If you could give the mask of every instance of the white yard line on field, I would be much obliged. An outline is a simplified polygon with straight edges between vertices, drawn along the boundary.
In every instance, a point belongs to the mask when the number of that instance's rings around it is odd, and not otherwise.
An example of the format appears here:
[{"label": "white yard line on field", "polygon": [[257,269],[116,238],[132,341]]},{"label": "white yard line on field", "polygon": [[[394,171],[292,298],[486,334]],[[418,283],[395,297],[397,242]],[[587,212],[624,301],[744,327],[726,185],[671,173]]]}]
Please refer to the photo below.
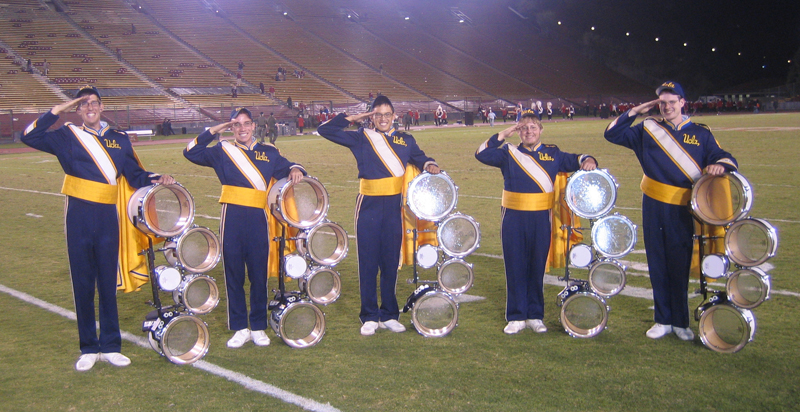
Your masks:
[{"label": "white yard line on field", "polygon": [[[311,399],[305,398],[274,386],[239,373],[201,360],[191,365],[194,367],[216,376],[221,377],[240,385],[249,390],[270,396],[287,403],[293,404],[310,411],[334,412],[339,410],[329,404],[323,404]],[[32,296],[0,284],[0,291],[26,302],[71,320],[76,321],[75,313]],[[145,349],[152,349],[147,338],[122,331],[122,338]]]}]

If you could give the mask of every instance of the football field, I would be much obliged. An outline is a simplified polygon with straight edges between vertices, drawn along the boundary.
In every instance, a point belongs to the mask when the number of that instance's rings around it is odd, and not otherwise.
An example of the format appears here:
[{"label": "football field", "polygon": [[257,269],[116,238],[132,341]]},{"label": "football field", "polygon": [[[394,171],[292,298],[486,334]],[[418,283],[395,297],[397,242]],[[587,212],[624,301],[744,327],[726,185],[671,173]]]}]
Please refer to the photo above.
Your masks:
[{"label": "football field", "polygon": [[[304,349],[291,349],[270,330],[271,345],[263,349],[250,344],[232,351],[224,345],[233,333],[227,330],[225,290],[221,264],[211,272],[223,296],[217,309],[201,318],[208,324],[212,342],[208,355],[195,366],[174,366],[148,347],[140,328],[152,296],[149,284],[138,292],[118,295],[121,329],[127,333],[122,350],[133,362],[122,370],[101,362],[85,374],[73,370],[79,351],[71,288],[64,235],[64,197],[59,193],[64,175],[56,157],[39,152],[0,155],[0,233],[3,239],[0,257],[0,410],[18,411],[256,411],[331,410],[354,411],[673,411],[772,411],[795,410],[800,402],[800,330],[800,286],[798,248],[800,241],[800,161],[800,113],[695,117],[693,121],[708,124],[722,147],[734,155],[755,193],[751,216],[768,219],[778,230],[780,241],[777,256],[768,261],[772,283],[772,298],[753,310],[758,325],[754,340],[736,354],[721,354],[705,348],[699,338],[685,343],[673,335],[654,341],[643,334],[654,323],[641,226],[635,251],[622,259],[628,267],[626,291],[608,300],[611,309],[607,329],[592,339],[575,339],[563,332],[555,297],[563,287],[563,268],[549,270],[545,288],[545,335],[526,330],[514,336],[504,335],[505,282],[500,239],[500,198],[504,181],[499,170],[475,161],[474,152],[485,139],[504,128],[449,126],[412,132],[423,150],[437,161],[459,186],[458,210],[481,223],[481,247],[465,260],[474,264],[475,283],[468,295],[481,298],[459,304],[459,324],[449,336],[427,339],[411,329],[409,313],[399,318],[410,329],[401,335],[382,330],[370,337],[360,336],[358,283],[352,213],[358,189],[356,163],[348,150],[313,134],[279,139],[277,145],[287,159],[300,163],[324,184],[330,196],[329,219],[342,225],[351,236],[349,256],[338,266],[344,289],[338,301],[322,309],[326,316],[327,331],[319,345]],[[607,120],[545,122],[541,142],[558,145],[563,151],[592,154],[620,185],[615,210],[641,225],[641,169],[632,151],[607,142],[602,136]],[[197,206],[195,223],[219,233],[220,184],[212,169],[193,165],[182,156],[184,144],[137,146],[136,151],[147,170],[171,174],[193,194]],[[401,307],[413,289],[410,267],[401,269],[396,290]],[[703,300],[693,292],[690,298],[691,312]],[[422,279],[435,279],[435,269],[421,271]],[[571,270],[572,276],[585,278],[586,270]],[[724,290],[724,282],[715,282],[710,287]],[[278,288],[274,277],[268,288]]]}]

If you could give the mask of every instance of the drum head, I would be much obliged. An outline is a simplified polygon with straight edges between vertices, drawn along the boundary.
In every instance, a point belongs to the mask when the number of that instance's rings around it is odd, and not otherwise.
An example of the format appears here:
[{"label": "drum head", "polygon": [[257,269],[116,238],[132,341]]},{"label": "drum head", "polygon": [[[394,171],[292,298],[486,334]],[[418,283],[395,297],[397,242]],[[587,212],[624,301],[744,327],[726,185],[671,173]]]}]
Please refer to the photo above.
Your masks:
[{"label": "drum head", "polygon": [[183,233],[178,237],[166,242],[165,247],[170,249],[164,251],[165,258],[174,266],[180,266],[187,271],[193,273],[203,273],[211,270],[216,266],[220,259],[221,253],[221,246],[217,237],[210,229],[203,227],[196,226]]},{"label": "drum head", "polygon": [[324,187],[317,179],[307,176],[294,185],[286,178],[280,180],[274,184],[268,196],[268,200],[273,214],[277,219],[294,227],[302,229],[308,229],[314,227],[325,219],[329,205],[328,194]]},{"label": "drum head", "polygon": [[449,256],[462,258],[470,254],[478,248],[480,240],[480,233],[479,224],[471,217],[460,213],[456,213],[449,216],[440,223],[437,232],[437,239],[439,243],[439,247]]},{"label": "drum head", "polygon": [[715,351],[725,353],[733,353],[739,351],[749,342],[753,340],[756,326],[755,319],[750,311],[746,309],[739,309],[728,303],[720,303],[712,306],[704,310],[699,321],[699,335],[704,345]]},{"label": "drum head", "polygon": [[711,254],[703,257],[701,266],[703,275],[707,277],[715,279],[723,277],[728,274],[729,262],[727,256],[720,254]]},{"label": "drum head", "polygon": [[604,300],[600,297],[593,293],[584,291],[573,294],[566,299],[562,305],[560,319],[566,331],[570,336],[578,338],[588,338],[596,336],[605,329],[608,319],[608,308]]},{"label": "drum head", "polygon": [[284,267],[286,275],[293,279],[297,279],[302,277],[306,274],[308,267],[306,260],[302,256],[295,254],[291,254],[284,256]]},{"label": "drum head", "polygon": [[346,257],[348,250],[348,239],[346,231],[336,223],[330,222],[326,222],[318,225],[309,230],[304,236],[304,239],[298,239],[298,244],[303,243],[302,250],[298,248],[299,253],[307,253],[310,258],[319,265],[328,266],[333,266],[339,263]]},{"label": "drum head", "polygon": [[304,348],[314,346],[321,340],[324,335],[326,326],[324,315],[321,310],[311,303],[300,301],[283,306],[279,309],[273,309],[270,315],[270,325],[277,335],[289,346],[295,348]]},{"label": "drum head", "polygon": [[419,247],[416,254],[417,260],[417,264],[424,269],[428,269],[434,267],[438,261],[439,257],[439,253],[438,248],[430,244],[426,244]]},{"label": "drum head", "polygon": [[728,278],[726,286],[727,295],[730,302],[741,308],[748,309],[752,309],[758,306],[769,298],[771,286],[770,277],[759,268],[750,268],[736,271]]},{"label": "drum head", "polygon": [[609,297],[614,296],[624,289],[626,282],[626,275],[625,268],[615,261],[604,260],[596,263],[589,269],[588,280],[590,286],[597,295],[604,297]]},{"label": "drum head", "polygon": [[204,275],[195,275],[191,276],[187,276],[178,288],[172,292],[175,303],[184,305],[189,312],[196,314],[204,314],[208,313],[216,307],[219,302],[219,293],[217,285],[211,277]]},{"label": "drum head", "polygon": [[778,243],[778,239],[777,230],[766,221],[762,219],[748,218],[734,223],[729,227],[725,235],[725,246],[726,252],[732,261],[741,266],[750,267],[759,265],[765,262],[776,254]]},{"label": "drum head", "polygon": [[412,311],[412,323],[418,332],[425,337],[441,337],[447,335],[457,326],[458,316],[458,306],[451,296],[441,291],[434,291],[422,295],[414,304]]},{"label": "drum head", "polygon": [[171,292],[177,288],[183,280],[180,271],[174,268],[161,265],[156,267],[154,270],[159,289],[166,292]]},{"label": "drum head", "polygon": [[591,233],[593,246],[598,252],[607,257],[612,258],[620,258],[632,251],[636,243],[636,226],[626,216],[615,214],[600,219],[593,225]]},{"label": "drum head", "polygon": [[407,203],[412,212],[420,219],[432,221],[438,221],[450,214],[455,207],[457,202],[457,188],[450,177],[445,173],[433,174],[423,172],[410,182],[407,193]]},{"label": "drum head", "polygon": [[300,289],[306,292],[310,300],[315,303],[323,305],[327,305],[336,301],[341,296],[341,281],[339,273],[334,270],[326,268],[316,268],[307,276],[299,281]]},{"label": "drum head", "polygon": [[575,267],[582,268],[588,267],[592,263],[593,255],[591,247],[585,244],[575,244],[570,250],[569,254],[570,264]]},{"label": "drum head", "polygon": [[192,223],[195,210],[193,198],[184,187],[177,184],[146,186],[138,189],[128,201],[128,215],[130,220],[138,229],[147,234],[153,234],[160,237],[171,237],[176,236],[186,230]]},{"label": "drum head", "polygon": [[438,279],[439,285],[445,292],[457,295],[466,292],[472,287],[474,280],[473,266],[470,264],[458,258],[454,258],[444,262],[438,270]]},{"label": "drum head", "polygon": [[572,211],[577,215],[583,218],[590,219],[598,218],[608,213],[614,206],[616,199],[617,185],[613,177],[605,169],[595,169],[597,170],[587,171],[581,170],[574,173],[569,179],[565,191],[565,200]]},{"label": "drum head", "polygon": [[745,217],[751,209],[753,200],[753,193],[749,182],[741,175],[735,172],[729,172],[718,176],[707,174],[703,175],[693,186],[691,196],[691,209],[695,216],[705,223],[713,225],[723,226]]},{"label": "drum head", "polygon": [[181,365],[193,363],[203,358],[208,351],[210,343],[209,334],[206,324],[193,315],[181,315],[170,320],[165,327],[160,342],[160,349],[164,356],[173,363]]}]

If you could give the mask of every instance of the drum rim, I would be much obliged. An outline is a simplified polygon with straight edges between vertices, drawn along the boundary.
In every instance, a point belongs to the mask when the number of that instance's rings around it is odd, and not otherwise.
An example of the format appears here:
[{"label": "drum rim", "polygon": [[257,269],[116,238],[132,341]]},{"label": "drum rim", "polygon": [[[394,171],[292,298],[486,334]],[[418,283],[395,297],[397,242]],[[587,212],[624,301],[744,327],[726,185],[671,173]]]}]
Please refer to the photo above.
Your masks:
[{"label": "drum rim", "polygon": [[[158,265],[153,270],[156,276],[156,282],[159,289],[165,292],[172,292],[180,286],[183,281],[183,277],[178,269],[172,266]],[[176,286],[171,289],[165,289],[161,283],[161,274],[164,270],[168,270],[170,269],[175,270],[178,274],[180,280]]]},{"label": "drum rim", "polygon": [[[617,261],[608,259],[603,259],[595,262],[590,267],[587,280],[589,286],[594,293],[604,298],[607,298],[615,296],[625,289],[627,280],[626,268]],[[620,286],[608,293],[602,292],[596,287],[592,276],[597,267],[604,264],[609,264],[618,268],[621,274],[621,278],[622,282]]]},{"label": "drum rim", "polygon": [[[221,259],[221,243],[218,236],[210,229],[202,226],[194,225],[179,235],[164,243],[166,248],[168,243],[175,243],[175,247],[174,252],[180,267],[189,272],[199,274],[207,272],[214,269]],[[190,234],[195,232],[201,232],[206,239],[214,239],[214,241],[208,243],[214,243],[214,248],[208,248],[217,252],[210,259],[208,253],[201,266],[194,266],[188,265],[182,257],[182,254],[178,253],[181,248],[184,241]],[[165,259],[168,253],[165,250]],[[209,233],[211,236],[207,236]]]},{"label": "drum rim", "polygon": [[[746,217],[752,208],[754,197],[752,194],[752,186],[748,180],[742,175],[734,171],[729,171],[719,175],[704,174],[693,185],[691,191],[690,210],[692,214],[704,223],[717,226],[724,226],[740,220]],[[709,218],[699,211],[700,207],[697,200],[699,190],[707,181],[719,178],[726,175],[730,175],[739,183],[742,189],[742,196],[744,199],[744,205],[738,211],[734,211],[732,219],[725,220]]]},{"label": "drum rim", "polygon": [[[560,320],[566,332],[573,338],[590,338],[596,336],[606,329],[607,323],[608,322],[610,309],[604,298],[591,291],[583,290],[579,290],[572,293],[564,299],[561,305]],[[582,297],[588,297],[594,299],[602,305],[603,311],[602,321],[597,325],[583,333],[577,332],[581,328],[570,329],[571,322],[567,322],[565,310],[570,302]]]},{"label": "drum rim", "polygon": [[[318,267],[307,271],[306,275],[298,279],[298,284],[301,290],[305,292],[311,302],[325,306],[326,306],[337,301],[341,295],[342,289],[341,276],[338,271],[328,267]],[[309,285],[314,278],[321,272],[329,272],[333,274],[334,284],[335,287],[327,294],[321,297],[316,297],[309,293],[310,290]],[[327,296],[331,296],[332,292],[336,294],[332,297],[326,299]]]},{"label": "drum rim", "polygon": [[[738,307],[726,300],[714,302],[702,309],[698,323],[698,334],[703,344],[708,348],[717,352],[724,353],[734,353],[739,351],[749,343],[753,341],[757,326],[755,318],[750,310]],[[713,336],[709,335],[712,331],[717,340],[721,341],[713,326],[704,327],[707,320],[716,310],[730,310],[735,312],[739,315],[739,320],[745,324],[747,329],[744,335],[746,338],[734,345],[728,345],[724,347],[714,342]]]},{"label": "drum rim", "polygon": [[[274,321],[271,316],[269,317],[271,326],[276,334],[290,347],[300,349],[315,346],[324,337],[326,330],[326,323],[324,313],[315,305],[308,301],[301,300],[284,305],[275,316],[279,316],[279,320],[277,325],[273,325]],[[285,336],[285,323],[286,315],[292,311],[296,310],[299,306],[306,307],[310,307],[316,316],[317,322],[311,333],[304,338],[298,339],[291,339]],[[307,337],[313,337],[310,341]],[[275,312],[276,308],[271,311]]]},{"label": "drum rim", "polygon": [[[436,235],[440,250],[448,256],[456,258],[463,258],[474,252],[480,245],[481,234],[479,222],[471,216],[464,214],[460,212],[456,212],[449,215],[438,224]],[[465,252],[455,253],[451,253],[441,240],[443,231],[449,221],[456,219],[457,218],[462,218],[470,222],[475,229],[476,235],[475,243]]]},{"label": "drum rim", "polygon": [[[349,241],[347,232],[342,226],[334,222],[326,220],[309,229],[302,232],[303,235],[299,234],[296,243],[298,253],[308,256],[311,260],[320,265],[327,266],[334,266],[341,262],[346,257],[349,250]],[[337,247],[334,251],[333,258],[327,258],[323,259],[315,254],[308,245],[311,238],[323,227],[333,227],[333,231],[342,235],[343,242],[337,242]]]},{"label": "drum rim", "polygon": [[[162,337],[159,341],[159,347],[162,353],[170,362],[181,365],[191,364],[203,358],[208,352],[210,345],[210,338],[208,328],[205,322],[194,316],[189,314],[174,316],[164,327]],[[184,322],[186,321],[193,322],[198,329],[198,339],[193,347],[183,355],[177,356],[172,354],[164,344],[164,337],[167,336],[172,327],[179,322]],[[185,358],[186,354],[192,354],[192,356]],[[197,345],[201,343],[202,336],[202,348]]]},{"label": "drum rim", "polygon": [[[771,279],[769,275],[761,269],[754,267],[750,268],[744,268],[731,273],[726,282],[726,292],[729,302],[735,306],[742,309],[752,309],[757,307],[770,298],[771,288]],[[762,286],[762,293],[759,299],[751,303],[742,303],[736,299],[739,294],[735,293],[731,289],[733,283],[738,283],[739,276],[744,272],[751,272],[760,278]],[[738,287],[735,291],[738,292]]]},{"label": "drum rim", "polygon": [[[626,216],[615,212],[614,214],[605,216],[596,221],[592,228],[591,233],[592,245],[593,249],[598,251],[602,255],[607,258],[619,258],[625,256],[634,250],[637,240],[637,225],[630,219]],[[619,219],[627,223],[629,228],[631,228],[632,236],[630,244],[623,252],[612,254],[604,251],[597,247],[598,242],[597,242],[595,233],[598,232],[594,229],[610,219]]]},{"label": "drum rim", "polygon": [[[459,295],[468,291],[474,284],[474,272],[473,265],[460,258],[453,258],[447,260],[441,264],[437,271],[437,278],[439,287],[445,292],[451,295]],[[467,284],[459,288],[454,289],[446,286],[442,280],[442,274],[445,268],[454,264],[460,264],[468,268],[469,278]]]},{"label": "drum rim", "polygon": [[[171,184],[155,184],[141,187],[135,191],[128,201],[127,210],[129,219],[136,228],[146,234],[166,238],[174,237],[182,233],[193,224],[195,212],[195,204],[192,194],[183,186],[178,182]],[[143,207],[156,192],[167,189],[174,193],[179,192],[188,203],[187,212],[180,215],[175,229],[170,231],[155,229],[152,226],[147,214],[143,212]],[[177,193],[175,197],[180,197]]]},{"label": "drum rim", "polygon": [[[173,299],[176,303],[184,306],[189,313],[200,315],[207,314],[213,310],[219,303],[220,299],[218,286],[216,284],[215,279],[210,276],[203,274],[193,274],[185,277],[180,286],[173,291]],[[199,281],[200,277],[210,285],[210,288],[209,298],[198,308],[190,308],[184,301],[185,289],[194,282]]]},{"label": "drum rim", "polygon": [[321,204],[315,210],[315,215],[311,220],[298,222],[288,218],[283,213],[283,198],[287,190],[294,185],[288,178],[283,178],[275,183],[271,191],[277,189],[275,196],[274,202],[270,202],[272,196],[268,195],[268,201],[270,210],[274,217],[280,221],[298,229],[308,229],[312,228],[326,219],[330,204],[329,195],[323,184],[316,178],[312,176],[305,176],[297,183],[306,182],[311,186],[317,194],[317,199],[321,199]]},{"label": "drum rim", "polygon": [[[726,230],[724,239],[725,251],[729,259],[740,266],[749,267],[759,266],[776,255],[779,243],[779,239],[777,229],[766,220],[761,218],[747,217],[747,218],[739,220],[731,224]],[[740,260],[731,246],[729,240],[734,233],[738,233],[739,228],[748,224],[766,228],[767,238],[769,242],[767,254],[754,261],[750,261]]]},{"label": "drum rim", "polygon": [[[450,215],[457,205],[458,199],[458,187],[447,173],[443,171],[437,174],[432,174],[425,171],[418,175],[409,182],[406,194],[406,203],[413,213],[417,218],[429,221],[437,222]],[[441,178],[447,182],[452,189],[454,194],[452,203],[446,208],[446,211],[436,215],[429,215],[421,212],[417,206],[411,200],[415,188],[419,183],[421,181],[429,177],[432,178]]]},{"label": "drum rim", "polygon": [[[419,246],[415,254],[417,258],[417,265],[424,269],[429,269],[437,265],[439,261],[440,255],[440,248],[431,244],[425,244]],[[434,250],[436,256],[436,260],[430,265],[422,264],[419,253],[424,249],[422,248],[429,248]]]},{"label": "drum rim", "polygon": [[[614,177],[605,169],[595,169],[590,171],[586,170],[579,170],[573,173],[568,180],[564,193],[564,199],[571,210],[579,217],[587,219],[595,219],[607,215],[615,206],[618,189],[618,185]],[[602,211],[595,213],[586,213],[582,210],[579,210],[571,199],[570,190],[575,181],[573,178],[577,179],[584,175],[588,175],[591,174],[597,174],[603,176],[611,185],[614,190],[609,203],[604,207]]]},{"label": "drum rim", "polygon": [[[429,291],[418,297],[411,310],[411,322],[418,333],[425,337],[442,337],[447,335],[454,330],[458,323],[458,313],[459,305],[450,294],[442,290],[430,289]],[[447,302],[453,310],[454,316],[446,326],[438,329],[432,329],[422,326],[417,314],[418,304],[425,300],[434,298],[435,297],[442,298],[447,301]]]},{"label": "drum rim", "polygon": [[[577,268],[587,268],[591,266],[595,260],[593,254],[593,249],[590,245],[580,242],[582,243],[577,243],[572,246],[569,250],[570,258],[570,264]],[[581,249],[588,248],[590,256],[589,262],[585,265],[575,265],[571,255],[573,250],[580,247]]]}]

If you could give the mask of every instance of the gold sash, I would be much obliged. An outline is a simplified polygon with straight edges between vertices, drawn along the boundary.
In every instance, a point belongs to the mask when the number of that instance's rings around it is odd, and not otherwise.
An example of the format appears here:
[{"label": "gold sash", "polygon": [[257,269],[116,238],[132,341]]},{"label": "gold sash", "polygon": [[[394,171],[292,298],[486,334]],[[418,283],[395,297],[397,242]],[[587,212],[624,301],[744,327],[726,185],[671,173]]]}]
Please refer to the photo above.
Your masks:
[{"label": "gold sash", "polygon": [[643,175],[643,176],[640,186],[641,190],[648,196],[658,201],[669,204],[676,205],[688,205],[691,199],[691,189],[682,188],[662,183]]},{"label": "gold sash", "polygon": [[512,192],[504,190],[502,196],[501,206],[514,210],[527,211],[538,211],[549,210],[553,208],[555,202],[554,201],[553,193],[526,193]]},{"label": "gold sash", "polygon": [[267,192],[255,189],[229,185],[222,185],[222,189],[219,201],[219,203],[226,203],[262,209],[267,208]]},{"label": "gold sash", "polygon": [[97,203],[106,204],[117,204],[117,186],[84,179],[69,175],[65,175],[65,177],[61,191],[65,195]]},{"label": "gold sash", "polygon": [[359,193],[363,195],[374,196],[389,196],[399,194],[404,191],[404,177],[388,177],[390,178],[374,179],[360,179]]}]

